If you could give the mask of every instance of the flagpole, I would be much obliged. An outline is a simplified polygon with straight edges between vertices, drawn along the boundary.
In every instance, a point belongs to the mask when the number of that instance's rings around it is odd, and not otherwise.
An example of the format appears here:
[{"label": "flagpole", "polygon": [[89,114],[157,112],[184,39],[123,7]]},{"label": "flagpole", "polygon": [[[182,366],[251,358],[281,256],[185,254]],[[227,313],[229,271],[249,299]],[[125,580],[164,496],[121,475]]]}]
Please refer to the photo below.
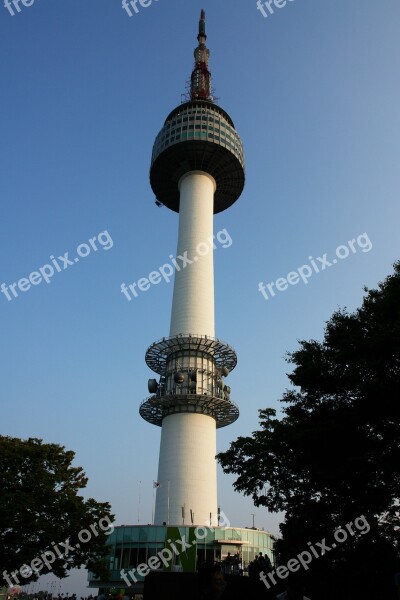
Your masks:
[{"label": "flagpole", "polygon": [[153,492],[152,509],[152,522],[154,526],[154,520],[155,502],[155,491],[156,485],[154,481],[153,482]]},{"label": "flagpole", "polygon": [[141,492],[141,481],[139,481],[139,491],[138,508],[138,524],[140,524],[140,510]]},{"label": "flagpole", "polygon": [[168,493],[167,510],[167,525],[169,525],[170,509],[170,481],[168,481]]}]

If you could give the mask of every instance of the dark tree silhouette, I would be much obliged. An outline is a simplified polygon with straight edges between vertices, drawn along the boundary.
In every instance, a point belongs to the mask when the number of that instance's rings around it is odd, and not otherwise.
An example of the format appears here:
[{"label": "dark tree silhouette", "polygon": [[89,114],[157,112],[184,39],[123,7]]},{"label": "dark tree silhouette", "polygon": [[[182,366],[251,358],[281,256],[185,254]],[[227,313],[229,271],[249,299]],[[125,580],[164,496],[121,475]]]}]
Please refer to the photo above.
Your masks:
[{"label": "dark tree silhouette", "polygon": [[[327,323],[323,341],[301,341],[299,349],[288,355],[288,359],[295,367],[289,378],[294,387],[283,395],[283,419],[277,419],[275,411],[270,409],[260,410],[260,430],[249,437],[240,437],[217,457],[225,472],[238,475],[234,485],[236,490],[251,496],[257,506],[265,506],[271,511],[285,511],[285,519],[281,527],[282,538],[277,545],[279,560],[285,562],[308,548],[307,543],[331,538],[335,529],[351,522],[363,515],[370,528],[368,533],[358,530],[345,541],[310,564],[308,578],[318,590],[317,598],[365,598],[390,597],[394,590],[393,578],[394,560],[400,549],[400,519],[399,515],[400,483],[400,263],[396,263],[392,274],[374,290],[368,290],[361,307],[350,315],[346,310],[338,310]],[[360,586],[365,586],[364,596],[352,595],[360,592]]]},{"label": "dark tree silhouette", "polygon": [[55,444],[45,444],[39,439],[24,440],[0,436],[0,581],[5,585],[19,583],[23,585],[51,571],[59,577],[65,577],[70,569],[84,565],[96,574],[108,578],[105,542],[113,520],[108,503],[100,503],[91,498],[86,500],[77,492],[86,487],[87,479],[82,468],[71,466],[75,453]]}]

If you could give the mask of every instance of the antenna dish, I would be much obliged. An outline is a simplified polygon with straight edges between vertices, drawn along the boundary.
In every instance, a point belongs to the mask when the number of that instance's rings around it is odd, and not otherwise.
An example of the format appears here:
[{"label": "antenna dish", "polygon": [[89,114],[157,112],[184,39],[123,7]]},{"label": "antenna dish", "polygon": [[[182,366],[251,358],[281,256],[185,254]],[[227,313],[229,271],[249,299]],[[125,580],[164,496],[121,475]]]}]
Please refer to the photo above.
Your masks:
[{"label": "antenna dish", "polygon": [[158,384],[156,379],[149,379],[148,382],[148,391],[153,394],[157,392],[158,388]]}]

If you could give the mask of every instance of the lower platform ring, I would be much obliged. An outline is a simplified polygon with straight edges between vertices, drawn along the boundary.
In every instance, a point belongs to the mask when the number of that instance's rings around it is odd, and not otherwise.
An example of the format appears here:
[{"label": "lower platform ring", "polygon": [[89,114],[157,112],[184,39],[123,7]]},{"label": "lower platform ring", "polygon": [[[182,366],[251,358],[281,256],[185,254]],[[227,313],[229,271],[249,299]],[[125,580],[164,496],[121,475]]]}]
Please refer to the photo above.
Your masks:
[{"label": "lower platform ring", "polygon": [[229,400],[204,395],[200,396],[196,395],[184,395],[180,396],[162,396],[164,397],[151,396],[145,399],[141,404],[139,408],[139,412],[142,418],[148,422],[158,426],[162,426],[162,422],[165,417],[176,413],[204,414],[210,416],[215,419],[217,428],[222,428],[236,421],[239,416],[239,409],[236,404]]}]

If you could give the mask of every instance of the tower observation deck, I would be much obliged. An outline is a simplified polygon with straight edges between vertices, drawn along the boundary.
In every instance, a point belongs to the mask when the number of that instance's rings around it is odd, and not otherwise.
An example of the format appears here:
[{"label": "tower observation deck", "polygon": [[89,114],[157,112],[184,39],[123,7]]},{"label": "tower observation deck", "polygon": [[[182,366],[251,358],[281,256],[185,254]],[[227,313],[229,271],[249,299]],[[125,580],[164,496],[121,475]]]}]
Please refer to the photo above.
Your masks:
[{"label": "tower observation deck", "polygon": [[176,269],[169,336],[151,345],[146,354],[146,363],[160,378],[149,380],[148,387],[151,395],[142,402],[139,411],[144,420],[162,427],[155,513],[155,524],[181,524],[182,519],[197,525],[218,525],[216,482],[216,429],[230,424],[238,418],[239,410],[230,397],[231,390],[224,380],[237,364],[236,352],[229,346],[215,337],[214,308],[213,215],[230,207],[240,196],[244,186],[245,177],[243,145],[230,116],[214,103],[211,93],[211,75],[209,69],[209,51],[206,45],[205,14],[202,10],[199,23],[198,45],[194,52],[195,63],[191,78],[189,100],[175,108],[168,116],[154,143],[150,172],[150,183],[158,201],[179,214],[179,227],[177,256],[186,256],[190,261],[184,268]]},{"label": "tower observation deck", "polygon": [[214,103],[211,94],[211,74],[208,67],[209,51],[205,45],[207,37],[205,31],[205,14],[202,10],[199,26],[198,45],[194,52],[195,64],[191,79],[190,100],[174,109],[168,116],[154,144],[151,162],[150,180],[153,191],[160,202],[174,211],[179,212],[179,181],[184,174],[193,170],[202,170],[213,177],[217,185],[214,200],[214,213],[218,213],[226,209],[238,199],[243,190],[245,177],[243,145],[232,120],[226,111]]}]

